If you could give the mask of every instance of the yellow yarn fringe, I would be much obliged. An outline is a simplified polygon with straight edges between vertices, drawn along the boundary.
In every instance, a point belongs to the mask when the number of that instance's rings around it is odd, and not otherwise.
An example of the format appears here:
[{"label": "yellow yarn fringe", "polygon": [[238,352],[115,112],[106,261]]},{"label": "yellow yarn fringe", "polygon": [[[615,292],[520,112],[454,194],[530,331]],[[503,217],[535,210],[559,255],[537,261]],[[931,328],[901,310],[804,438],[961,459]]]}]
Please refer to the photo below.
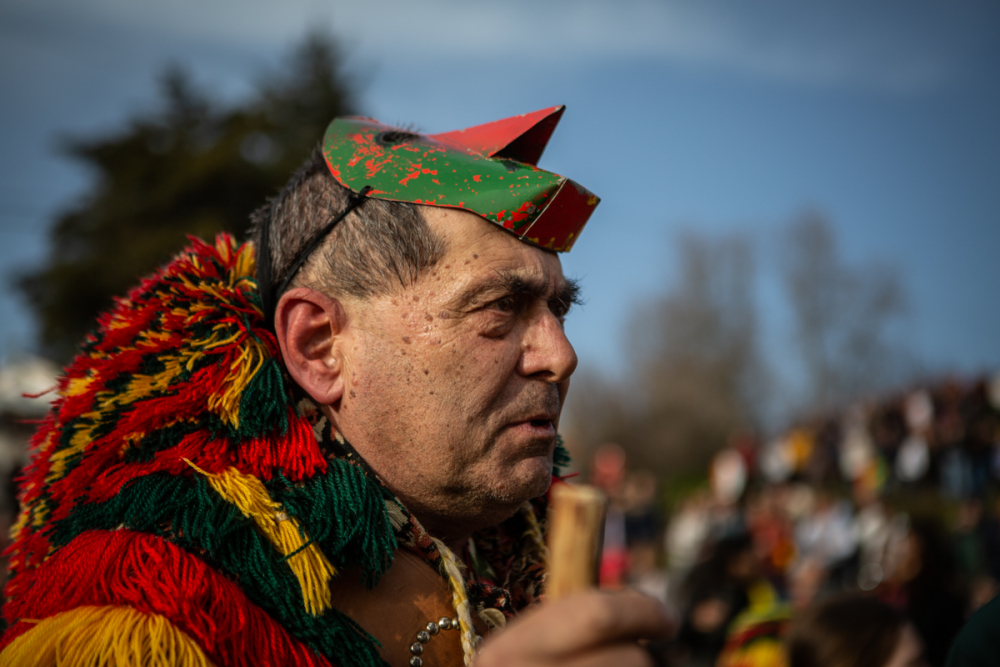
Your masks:
[{"label": "yellow yarn fringe", "polygon": [[[256,266],[256,254],[254,251],[254,244],[248,241],[243,247],[237,258],[235,269],[231,275],[229,283],[230,287],[235,287],[237,282],[251,278],[255,278]],[[233,244],[224,242],[221,238],[217,238],[216,247],[226,260],[233,250]]]},{"label": "yellow yarn fringe", "polygon": [[93,667],[99,665],[113,665],[117,667],[173,667],[177,665],[188,667],[215,667],[202,650],[193,640],[163,617],[155,614],[145,614],[127,607],[105,606],[85,606],[54,615],[41,621],[33,628],[13,641],[0,655],[0,667]]},{"label": "yellow yarn fringe", "polygon": [[[207,351],[234,343],[244,333],[236,332],[224,337],[225,325],[220,324],[207,338],[189,341],[183,348],[162,354],[159,358],[164,370],[150,375],[136,373],[123,392],[98,392],[94,410],[83,415],[82,425],[71,437],[69,446],[52,454],[52,467],[45,481],[52,482],[63,477],[69,461],[76,459],[94,439],[93,433],[103,425],[103,420],[118,408],[167,389],[185,371],[190,372]],[[231,363],[224,390],[209,398],[208,409],[217,414],[222,421],[235,429],[239,429],[239,404],[243,391],[260,369],[267,355],[261,342],[248,337],[241,355]],[[253,278],[255,263],[251,246],[246,246],[241,250],[234,268],[227,276],[229,287]],[[87,392],[95,377],[72,379],[63,392],[65,396],[75,396]],[[186,276],[181,279],[191,288],[207,294],[218,291],[207,285],[196,285]],[[226,261],[234,248],[220,239],[215,246]],[[207,304],[191,304],[191,311],[180,311],[180,315],[190,316],[211,306]],[[148,334],[148,336],[170,338],[169,334]],[[117,323],[124,327],[128,323]]]},{"label": "yellow yarn fringe", "polygon": [[[227,385],[224,391],[219,395],[209,396],[208,405],[210,410],[217,413],[223,421],[231,424],[233,428],[239,428],[239,405],[243,391],[260,369],[267,355],[262,343],[249,337],[243,343],[243,349],[239,357],[233,361],[229,368]],[[231,344],[233,340],[228,339],[221,341],[216,341],[208,348]]]},{"label": "yellow yarn fringe", "polygon": [[263,484],[258,478],[243,474],[233,467],[218,475],[207,473],[185,458],[188,464],[205,477],[214,490],[228,502],[236,506],[244,516],[250,518],[278,551],[284,556],[300,586],[306,611],[314,616],[319,615],[331,607],[331,594],[329,582],[338,573],[317,545],[310,543],[296,519],[285,514],[280,505],[271,498]]},{"label": "yellow yarn fringe", "polygon": [[465,666],[471,665],[479,640],[474,629],[469,602],[464,579],[457,557],[444,543],[435,538],[431,538],[442,558],[443,565],[452,593],[453,602],[459,623]]}]

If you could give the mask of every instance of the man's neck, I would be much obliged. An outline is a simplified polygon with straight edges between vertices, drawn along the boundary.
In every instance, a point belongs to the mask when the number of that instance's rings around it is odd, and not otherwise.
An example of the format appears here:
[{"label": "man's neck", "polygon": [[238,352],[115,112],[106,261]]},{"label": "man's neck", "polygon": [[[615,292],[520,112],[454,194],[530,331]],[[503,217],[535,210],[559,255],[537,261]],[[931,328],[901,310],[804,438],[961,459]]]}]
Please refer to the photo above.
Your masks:
[{"label": "man's neck", "polygon": [[[442,542],[454,553],[461,553],[475,529],[462,526],[462,520],[454,517],[438,517],[434,512],[426,511],[424,507],[392,484],[392,480],[385,477],[371,461],[348,440],[344,433],[340,433],[342,440],[341,444],[347,457],[353,462],[361,466],[367,474],[374,475],[406,508],[427,534]],[[332,433],[338,433],[336,416],[330,406],[321,406],[321,411],[332,426]]]}]

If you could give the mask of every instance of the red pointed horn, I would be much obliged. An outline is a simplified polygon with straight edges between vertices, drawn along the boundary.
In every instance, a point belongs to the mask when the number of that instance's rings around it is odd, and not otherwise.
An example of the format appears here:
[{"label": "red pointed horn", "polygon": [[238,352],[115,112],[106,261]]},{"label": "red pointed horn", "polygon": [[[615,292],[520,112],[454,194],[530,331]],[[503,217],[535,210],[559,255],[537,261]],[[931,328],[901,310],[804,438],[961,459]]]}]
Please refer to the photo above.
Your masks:
[{"label": "red pointed horn", "polygon": [[553,107],[464,129],[429,136],[435,139],[457,145],[491,157],[503,157],[532,165],[536,165],[565,109],[564,105]]}]

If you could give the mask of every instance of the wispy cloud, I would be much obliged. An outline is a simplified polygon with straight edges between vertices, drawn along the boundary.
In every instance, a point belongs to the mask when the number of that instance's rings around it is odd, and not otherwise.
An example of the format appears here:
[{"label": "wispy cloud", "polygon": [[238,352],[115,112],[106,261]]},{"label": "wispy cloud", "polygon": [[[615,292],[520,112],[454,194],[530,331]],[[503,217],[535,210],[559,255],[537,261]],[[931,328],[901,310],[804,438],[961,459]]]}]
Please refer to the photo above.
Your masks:
[{"label": "wispy cloud", "polygon": [[[74,15],[133,30],[221,44],[275,46],[301,36],[305,30],[332,30],[355,52],[384,63],[467,58],[503,58],[515,63],[576,60],[583,62],[612,58],[653,58],[684,67],[710,68],[756,79],[766,79],[818,86],[857,87],[903,92],[930,90],[948,81],[962,64],[963,50],[976,23],[958,9],[916,0],[905,3],[806,3],[783,0],[732,3],[713,0],[549,0],[513,0],[471,3],[463,0],[362,0],[331,3],[318,0],[214,0],[175,0],[169,3],[128,0],[93,0],[87,3],[56,0],[44,4],[48,11],[59,5],[68,18]],[[26,9],[39,6],[22,0],[10,0]]]}]

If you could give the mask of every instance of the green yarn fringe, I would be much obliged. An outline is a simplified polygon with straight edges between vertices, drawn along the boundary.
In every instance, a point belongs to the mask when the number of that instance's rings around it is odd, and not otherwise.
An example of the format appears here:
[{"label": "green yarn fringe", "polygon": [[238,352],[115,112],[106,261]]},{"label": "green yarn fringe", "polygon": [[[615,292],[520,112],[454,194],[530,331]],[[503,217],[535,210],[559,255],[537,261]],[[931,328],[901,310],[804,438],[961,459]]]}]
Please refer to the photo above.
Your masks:
[{"label": "green yarn fringe", "polygon": [[[163,537],[205,560],[208,564],[238,581],[248,598],[278,620],[293,635],[342,667],[372,667],[384,665],[377,652],[377,642],[351,619],[332,608],[318,617],[306,613],[299,585],[283,558],[246,516],[219,496],[202,476],[154,473],[129,482],[120,493],[106,502],[79,505],[70,516],[51,525],[51,542],[61,547],[86,530],[126,528]],[[388,569],[396,543],[379,486],[367,480],[359,469],[347,463],[332,461],[329,474],[317,475],[297,486],[272,480],[272,496],[300,520],[303,529],[322,549],[335,567],[361,566],[367,581],[373,583]]]}]

